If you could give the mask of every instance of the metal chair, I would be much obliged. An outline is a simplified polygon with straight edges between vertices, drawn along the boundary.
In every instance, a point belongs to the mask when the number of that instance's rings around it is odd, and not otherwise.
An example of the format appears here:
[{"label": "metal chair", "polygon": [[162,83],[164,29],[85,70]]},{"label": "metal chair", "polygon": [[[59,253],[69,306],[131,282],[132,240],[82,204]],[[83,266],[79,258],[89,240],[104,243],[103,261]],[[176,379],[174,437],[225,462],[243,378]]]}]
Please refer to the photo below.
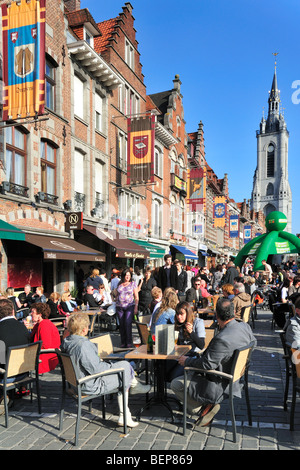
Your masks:
[{"label": "metal chair", "polygon": [[285,368],[286,374],[285,385],[284,398],[284,402],[283,406],[285,411],[287,411],[287,403],[289,387],[289,381],[292,374],[291,355],[290,348],[286,343],[286,334],[284,330],[280,330],[278,331],[280,337],[283,350],[284,354],[282,357],[285,361]]},{"label": "metal chair", "polygon": [[250,305],[244,306],[241,310],[241,318],[243,322],[248,323],[250,322],[250,317],[251,319],[253,329],[255,328],[254,315],[254,311],[253,304],[248,304]]},{"label": "metal chair", "polygon": [[213,377],[213,376],[229,382],[229,400],[231,417],[233,429],[233,441],[236,442],[236,424],[233,400],[233,385],[243,377],[244,377],[244,385],[249,425],[252,426],[252,418],[249,398],[248,385],[248,371],[250,363],[250,359],[254,346],[253,341],[249,346],[238,349],[234,352],[231,373],[229,374],[215,370],[209,370],[187,367],[184,370],[184,392],[183,415],[183,435],[187,434],[186,433],[187,403],[187,374],[191,371],[201,375],[207,375]]},{"label": "metal chair", "polygon": [[290,431],[294,431],[294,422],[295,410],[296,406],[297,394],[300,393],[300,351],[296,349],[290,347],[289,352],[291,366],[292,376],[293,387],[292,390],[292,399],[290,415]]},{"label": "metal chair", "polygon": [[127,434],[126,396],[125,383],[125,372],[123,368],[111,369],[81,378],[79,378],[79,372],[74,360],[70,355],[57,350],[57,353],[60,361],[62,376],[62,402],[61,407],[59,428],[61,432],[63,429],[63,421],[65,401],[65,397],[67,393],[67,383],[69,384],[68,391],[71,389],[72,393],[68,393],[77,403],[77,416],[75,430],[75,440],[74,445],[78,446],[78,440],[80,421],[82,408],[82,404],[89,401],[89,411],[92,412],[92,400],[99,397],[102,397],[102,416],[105,421],[105,394],[101,393],[91,394],[85,394],[82,390],[83,385],[100,377],[104,378],[113,375],[118,375],[120,384],[118,388],[109,393],[116,393],[120,391],[123,397],[124,434]]},{"label": "metal chair", "polygon": [[[35,383],[38,403],[38,411],[41,415],[41,405],[38,366],[39,368],[39,358],[42,342],[43,341],[37,341],[37,342],[25,345],[16,346],[7,348],[6,363],[6,369],[0,369],[0,371],[3,375],[3,379],[0,385],[3,395],[5,414],[5,425],[8,429],[8,406],[7,393],[24,385]],[[31,401],[32,399],[32,389],[31,391]]]}]

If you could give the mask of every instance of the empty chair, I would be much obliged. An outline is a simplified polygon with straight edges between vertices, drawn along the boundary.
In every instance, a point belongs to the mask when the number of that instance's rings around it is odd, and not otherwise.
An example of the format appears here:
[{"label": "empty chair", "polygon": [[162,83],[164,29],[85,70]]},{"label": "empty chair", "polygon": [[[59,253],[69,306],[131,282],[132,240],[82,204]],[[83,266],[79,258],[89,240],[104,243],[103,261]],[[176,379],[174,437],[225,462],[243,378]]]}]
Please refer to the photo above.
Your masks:
[{"label": "empty chair", "polygon": [[[25,345],[10,347],[7,350],[6,365],[6,369],[0,369],[0,371],[3,375],[3,380],[0,384],[4,398],[5,420],[5,425],[8,429],[8,400],[7,393],[10,391],[28,384],[35,383],[38,403],[38,410],[41,415],[41,402],[40,398],[39,375],[38,371],[40,350],[41,350],[42,341],[37,341],[37,342]],[[31,392],[31,400],[32,398],[32,390]]]}]

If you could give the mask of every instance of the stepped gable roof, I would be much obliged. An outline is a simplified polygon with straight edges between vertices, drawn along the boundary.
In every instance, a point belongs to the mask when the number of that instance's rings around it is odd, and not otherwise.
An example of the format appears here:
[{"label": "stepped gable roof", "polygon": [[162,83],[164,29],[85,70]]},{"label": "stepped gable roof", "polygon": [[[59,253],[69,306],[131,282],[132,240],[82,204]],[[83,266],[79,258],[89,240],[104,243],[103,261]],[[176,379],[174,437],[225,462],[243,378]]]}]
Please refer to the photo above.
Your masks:
[{"label": "stepped gable roof", "polygon": [[113,36],[115,29],[119,22],[119,18],[114,18],[102,22],[97,24],[97,26],[101,32],[101,36],[97,38],[94,39],[94,47],[97,53],[101,54],[104,50],[105,51],[111,40]]}]

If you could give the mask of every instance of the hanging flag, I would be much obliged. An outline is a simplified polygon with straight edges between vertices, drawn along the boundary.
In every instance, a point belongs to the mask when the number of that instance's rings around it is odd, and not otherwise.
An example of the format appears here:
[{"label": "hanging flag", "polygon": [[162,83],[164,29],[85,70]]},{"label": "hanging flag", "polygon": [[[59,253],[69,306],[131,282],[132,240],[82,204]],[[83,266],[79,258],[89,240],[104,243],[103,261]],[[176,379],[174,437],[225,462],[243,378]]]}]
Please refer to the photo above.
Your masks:
[{"label": "hanging flag", "polygon": [[196,168],[188,170],[187,181],[187,203],[190,207],[190,210],[196,212],[200,211],[205,210],[206,194],[206,167],[202,168]]},{"label": "hanging flag", "polygon": [[128,126],[127,161],[127,185],[133,184],[154,182],[154,152],[155,130],[155,116],[148,117],[132,118],[127,119]]},{"label": "hanging flag", "polygon": [[45,30],[46,0],[31,0],[28,4],[26,0],[21,0],[21,2],[14,2],[9,6],[6,4],[2,5],[2,31],[3,53],[3,80],[4,84],[3,93],[3,121],[21,118],[33,117],[44,113],[45,95]]},{"label": "hanging flag", "polygon": [[219,196],[214,198],[213,210],[214,226],[215,227],[224,227],[226,222],[226,200],[225,196]]},{"label": "hanging flag", "polygon": [[238,238],[239,236],[239,216],[237,215],[230,215],[229,220],[229,237],[232,238]]},{"label": "hanging flag", "polygon": [[251,225],[245,225],[244,228],[244,244],[248,243],[251,239]]}]

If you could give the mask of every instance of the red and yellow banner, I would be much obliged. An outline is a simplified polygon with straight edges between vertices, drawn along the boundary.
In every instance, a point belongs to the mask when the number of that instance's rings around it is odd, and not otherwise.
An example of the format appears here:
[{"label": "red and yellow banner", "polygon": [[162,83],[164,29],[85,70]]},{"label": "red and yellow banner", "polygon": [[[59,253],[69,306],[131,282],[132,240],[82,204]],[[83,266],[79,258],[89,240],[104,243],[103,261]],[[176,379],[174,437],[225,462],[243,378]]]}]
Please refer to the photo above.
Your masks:
[{"label": "red and yellow banner", "polygon": [[127,161],[127,184],[149,183],[154,181],[154,152],[155,130],[155,116],[150,117],[136,118],[130,118],[127,120],[128,126],[128,139],[127,148],[128,152]]},{"label": "red and yellow banner", "polygon": [[191,211],[205,211],[206,195],[206,167],[202,168],[196,168],[188,170],[187,186],[187,202],[189,205]]},{"label": "red and yellow banner", "polygon": [[3,120],[32,117],[44,114],[45,96],[45,32],[46,0],[32,0],[28,2],[24,0],[19,1],[21,2],[2,5],[2,28],[3,50],[3,80],[4,84],[3,93]]}]

